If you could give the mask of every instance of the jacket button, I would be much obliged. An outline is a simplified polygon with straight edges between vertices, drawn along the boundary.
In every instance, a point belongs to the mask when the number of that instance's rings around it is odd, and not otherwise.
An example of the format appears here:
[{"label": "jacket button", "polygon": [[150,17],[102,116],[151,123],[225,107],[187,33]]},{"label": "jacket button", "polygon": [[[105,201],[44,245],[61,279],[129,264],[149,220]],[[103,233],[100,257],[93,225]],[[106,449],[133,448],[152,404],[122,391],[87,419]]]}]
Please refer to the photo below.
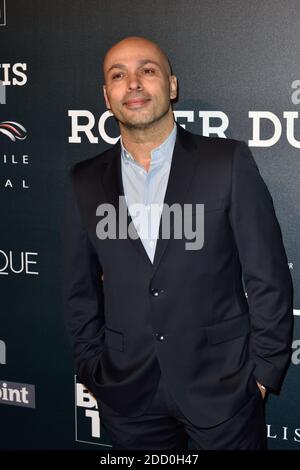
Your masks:
[{"label": "jacket button", "polygon": [[159,296],[159,290],[156,288],[152,288],[151,290],[151,294],[155,297]]},{"label": "jacket button", "polygon": [[156,339],[159,341],[163,341],[165,339],[165,335],[161,334],[156,334]]}]

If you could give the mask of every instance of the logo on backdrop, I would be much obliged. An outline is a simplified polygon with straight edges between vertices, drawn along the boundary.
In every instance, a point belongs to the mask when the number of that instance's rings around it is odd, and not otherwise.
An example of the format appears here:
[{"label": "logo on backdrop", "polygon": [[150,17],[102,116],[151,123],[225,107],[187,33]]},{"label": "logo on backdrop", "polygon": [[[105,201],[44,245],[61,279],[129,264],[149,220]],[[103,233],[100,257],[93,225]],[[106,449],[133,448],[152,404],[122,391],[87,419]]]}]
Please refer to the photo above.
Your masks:
[{"label": "logo on backdrop", "polygon": [[11,405],[31,408],[35,408],[35,386],[31,384],[27,384],[11,382],[0,380],[0,404]]},{"label": "logo on backdrop", "polygon": [[92,396],[83,384],[77,381],[77,377],[75,374],[75,417],[76,415],[75,424],[75,441],[111,447],[111,445],[103,442],[105,438],[105,432],[101,426],[100,416],[96,399]]},{"label": "logo on backdrop", "polygon": [[24,86],[27,82],[27,63],[16,63],[12,64],[8,63],[2,63],[0,66],[0,71],[1,75],[0,75],[3,86]]},{"label": "logo on backdrop", "polygon": [[0,26],[5,26],[6,24],[6,0],[0,0]]},{"label": "logo on backdrop", "polygon": [[[15,153],[11,154],[4,154],[0,155],[0,161],[5,167],[8,171],[9,177],[5,176],[5,171],[0,171],[3,181],[0,180],[0,189],[3,188],[9,190],[29,189],[29,183],[27,177],[20,179],[20,167],[29,168],[29,155],[25,154],[20,154]],[[16,178],[12,177],[12,171],[15,167],[17,173]]]},{"label": "logo on backdrop", "polygon": [[36,257],[38,256],[38,253],[32,252],[26,252],[22,251],[14,254],[11,250],[7,253],[0,249],[0,275],[22,274],[29,275],[37,275],[40,273],[36,271],[35,272],[34,267],[37,263]]},{"label": "logo on backdrop", "polygon": [[3,84],[1,80],[0,82],[0,104],[6,104],[6,88]]},{"label": "logo on backdrop", "polygon": [[0,122],[0,135],[2,134],[3,135],[10,139],[11,141],[15,142],[18,140],[25,140],[27,136],[27,131],[23,125],[14,121],[4,121]]},{"label": "logo on backdrop", "polygon": [[292,428],[285,426],[279,426],[267,424],[266,426],[267,428],[267,438],[270,439],[276,439],[286,441],[300,442],[300,428]]},{"label": "logo on backdrop", "polygon": [[292,352],[291,358],[291,362],[295,365],[299,365],[300,363],[300,340],[294,340],[292,344],[293,354]]},{"label": "logo on backdrop", "polygon": [[0,365],[5,365],[6,363],[6,343],[2,340],[0,340]]},{"label": "logo on backdrop", "polygon": [[0,104],[6,104],[6,87],[15,86],[24,86],[27,82],[27,63],[16,63],[12,64],[8,63],[2,63],[0,66]]},{"label": "logo on backdrop", "polygon": [[[288,262],[289,269],[291,272],[292,275],[293,273],[295,263],[293,262]],[[293,314],[297,316],[300,316],[300,309],[298,309],[294,308],[293,310]]]},{"label": "logo on backdrop", "polygon": [[[108,134],[106,128],[107,119],[113,118],[113,114],[109,111],[105,111],[100,117],[96,126],[96,119],[92,112],[85,110],[69,110],[68,115],[71,119],[71,135],[68,139],[68,143],[81,143],[83,135],[91,143],[95,144],[99,143],[99,137],[107,143],[113,145],[118,141],[119,136],[113,137]],[[220,137],[226,138],[225,132],[230,124],[227,115],[221,111],[199,111],[198,116],[202,121],[202,135],[208,136],[211,135],[217,135]],[[175,119],[184,129],[186,126],[186,122],[195,122],[195,115],[194,111],[182,111],[178,110],[173,112]],[[217,127],[211,123],[219,120],[219,124]]]}]

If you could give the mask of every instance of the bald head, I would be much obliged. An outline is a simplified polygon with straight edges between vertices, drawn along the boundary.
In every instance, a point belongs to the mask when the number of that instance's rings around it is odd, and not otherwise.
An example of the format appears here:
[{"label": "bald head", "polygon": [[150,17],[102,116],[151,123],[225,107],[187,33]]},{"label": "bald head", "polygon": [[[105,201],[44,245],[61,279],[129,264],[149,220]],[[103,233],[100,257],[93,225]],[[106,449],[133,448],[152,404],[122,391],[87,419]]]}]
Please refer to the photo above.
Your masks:
[{"label": "bald head", "polygon": [[150,59],[155,58],[168,76],[172,75],[172,69],[168,58],[164,51],[155,43],[143,37],[135,36],[132,36],[125,38],[112,46],[107,52],[104,58],[103,67],[104,78],[105,80],[108,72],[115,64],[122,63],[122,57],[126,58],[140,51],[144,57],[148,54]]}]

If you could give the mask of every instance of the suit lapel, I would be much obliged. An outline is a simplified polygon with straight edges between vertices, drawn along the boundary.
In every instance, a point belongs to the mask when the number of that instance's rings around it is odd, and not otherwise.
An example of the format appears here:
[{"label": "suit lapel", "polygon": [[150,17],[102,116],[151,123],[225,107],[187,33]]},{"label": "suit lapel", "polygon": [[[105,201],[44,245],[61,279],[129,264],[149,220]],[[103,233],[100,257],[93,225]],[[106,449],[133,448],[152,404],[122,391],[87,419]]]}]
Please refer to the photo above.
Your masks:
[{"label": "suit lapel", "polygon": [[[173,154],[171,166],[164,202],[169,207],[175,203],[179,204],[182,208],[189,190],[193,176],[195,175],[195,171],[198,160],[195,155],[196,145],[192,139],[192,135],[186,131],[179,125],[177,123],[177,136]],[[164,207],[160,221],[159,236],[157,242],[153,266],[154,270],[156,270],[159,264],[171,238],[174,232],[174,224],[171,220],[170,231],[170,238],[162,238],[162,219],[165,211]]]},{"label": "suit lapel", "polygon": [[[177,124],[177,134],[165,196],[164,203],[169,207],[175,203],[183,205],[193,178],[198,160],[195,155],[196,146],[191,134],[186,131]],[[102,181],[108,202],[115,207],[117,219],[116,224],[118,235],[119,223],[119,196],[124,196],[124,189],[122,181],[121,158],[121,150],[120,141],[107,153],[106,167],[102,174]],[[157,243],[153,265],[149,258],[141,240],[136,231],[130,214],[126,205],[126,228],[130,223],[136,239],[128,237],[130,241],[139,252],[148,266],[152,267],[156,270],[169,243],[169,239],[164,239],[161,237],[162,225],[162,218],[165,210],[164,208],[160,221],[159,236]],[[170,233],[170,238],[172,238],[175,226],[171,222]]]},{"label": "suit lapel", "polygon": [[[102,175],[102,182],[107,197],[107,201],[115,207],[116,213],[116,230],[118,235],[120,226],[119,221],[120,214],[119,207],[119,197],[124,195],[124,189],[122,180],[121,157],[121,146],[119,140],[116,145],[110,150],[106,167]],[[133,245],[139,252],[149,266],[152,266],[152,263],[135,228],[132,218],[126,204],[126,213],[124,222],[122,224],[127,232],[130,225],[134,235],[134,238],[128,236],[128,238]]]}]

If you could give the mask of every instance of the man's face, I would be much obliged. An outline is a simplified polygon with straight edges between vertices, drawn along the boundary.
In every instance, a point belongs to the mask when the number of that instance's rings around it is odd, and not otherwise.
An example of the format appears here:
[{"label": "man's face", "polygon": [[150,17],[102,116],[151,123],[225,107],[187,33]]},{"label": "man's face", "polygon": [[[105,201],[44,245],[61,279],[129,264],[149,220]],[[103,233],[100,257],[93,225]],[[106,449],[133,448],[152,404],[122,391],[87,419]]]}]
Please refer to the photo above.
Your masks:
[{"label": "man's face", "polygon": [[175,98],[177,93],[177,84],[176,77],[170,74],[169,66],[165,57],[157,47],[149,41],[139,40],[125,40],[110,49],[105,58],[104,65],[104,72],[105,84],[103,88],[106,105],[112,112],[121,125],[128,128],[145,129],[164,118],[168,113],[172,113],[170,99]]}]

